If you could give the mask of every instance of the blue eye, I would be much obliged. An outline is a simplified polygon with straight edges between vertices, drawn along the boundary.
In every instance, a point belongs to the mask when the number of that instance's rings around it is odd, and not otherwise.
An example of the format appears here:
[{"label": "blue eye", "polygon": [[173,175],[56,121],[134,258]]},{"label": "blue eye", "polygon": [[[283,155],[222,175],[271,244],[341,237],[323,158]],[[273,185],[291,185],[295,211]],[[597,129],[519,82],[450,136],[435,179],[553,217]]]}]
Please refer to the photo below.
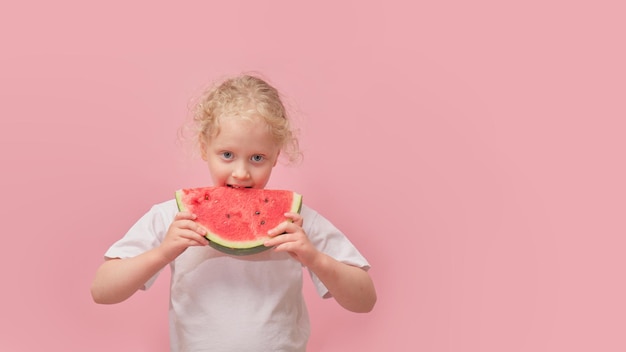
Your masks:
[{"label": "blue eye", "polygon": [[221,155],[223,159],[231,159],[233,158],[233,154],[232,152],[224,151],[226,152],[222,152]]},{"label": "blue eye", "polygon": [[264,156],[262,155],[253,155],[251,158],[252,161],[256,162],[260,162],[264,160]]}]

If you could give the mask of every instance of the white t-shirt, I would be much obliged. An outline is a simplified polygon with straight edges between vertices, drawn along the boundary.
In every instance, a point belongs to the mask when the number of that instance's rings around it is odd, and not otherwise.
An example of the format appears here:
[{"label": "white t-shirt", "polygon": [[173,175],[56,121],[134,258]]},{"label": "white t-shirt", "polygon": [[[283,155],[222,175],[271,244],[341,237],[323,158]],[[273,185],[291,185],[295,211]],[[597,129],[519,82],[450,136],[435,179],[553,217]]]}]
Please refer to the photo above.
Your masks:
[{"label": "white t-shirt", "polygon": [[[302,265],[288,254],[270,250],[247,256],[231,256],[220,252],[208,246],[200,247],[190,247],[170,264],[171,272],[171,284],[169,318],[171,351],[191,352],[196,351],[305,351],[310,331],[308,315],[302,293]],[[132,257],[159,246],[178,210],[174,199],[154,206],[134,224],[124,237],[111,246],[104,256],[110,258],[125,258]],[[339,230],[317,212],[303,205],[301,212],[304,221],[303,228],[309,239],[316,248],[341,262],[368,270],[368,262]],[[318,293],[323,297],[330,297],[328,290],[314,274],[309,272]],[[144,289],[150,288],[158,274],[146,283]]]}]

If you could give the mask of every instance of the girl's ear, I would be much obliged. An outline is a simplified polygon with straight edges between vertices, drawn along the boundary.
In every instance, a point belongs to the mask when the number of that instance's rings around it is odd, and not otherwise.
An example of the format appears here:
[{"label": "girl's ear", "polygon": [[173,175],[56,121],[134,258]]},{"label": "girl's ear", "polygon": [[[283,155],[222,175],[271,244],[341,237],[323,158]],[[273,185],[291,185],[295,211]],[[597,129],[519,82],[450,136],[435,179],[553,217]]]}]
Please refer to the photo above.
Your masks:
[{"label": "girl's ear", "polygon": [[277,163],[280,156],[280,150],[279,150],[276,156],[272,167],[276,166]]},{"label": "girl's ear", "polygon": [[208,157],[207,152],[207,144],[204,138],[199,138],[199,145],[202,159],[205,161],[207,161]]}]

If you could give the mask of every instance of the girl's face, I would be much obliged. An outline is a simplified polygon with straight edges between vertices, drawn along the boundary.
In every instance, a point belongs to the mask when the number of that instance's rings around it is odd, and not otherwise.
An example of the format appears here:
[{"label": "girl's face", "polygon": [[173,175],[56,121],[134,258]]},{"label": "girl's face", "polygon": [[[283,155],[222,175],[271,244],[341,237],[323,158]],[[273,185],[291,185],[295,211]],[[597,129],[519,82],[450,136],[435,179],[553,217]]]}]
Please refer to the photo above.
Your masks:
[{"label": "girl's face", "polygon": [[246,187],[253,188],[264,188],[269,180],[271,172],[277,161],[280,149],[274,141],[264,121],[260,118],[254,118],[250,120],[239,118],[220,118],[219,133],[201,146],[202,150],[202,158],[207,162],[214,186]]}]

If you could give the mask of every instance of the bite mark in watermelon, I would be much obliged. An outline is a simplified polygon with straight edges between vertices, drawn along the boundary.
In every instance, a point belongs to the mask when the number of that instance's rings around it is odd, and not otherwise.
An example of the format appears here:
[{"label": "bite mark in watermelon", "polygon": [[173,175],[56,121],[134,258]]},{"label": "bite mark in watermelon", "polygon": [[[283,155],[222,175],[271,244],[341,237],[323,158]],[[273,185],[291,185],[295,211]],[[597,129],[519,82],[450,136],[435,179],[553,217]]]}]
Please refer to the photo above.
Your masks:
[{"label": "bite mark in watermelon", "polygon": [[288,219],[283,214],[287,212],[300,212],[302,201],[302,196],[295,192],[284,190],[220,187],[183,188],[175,192],[176,199],[179,210],[193,213],[197,215],[196,221],[209,230],[206,237],[212,247],[225,253],[236,255],[245,255],[257,253],[269,249],[262,244],[269,238],[266,232]]}]

